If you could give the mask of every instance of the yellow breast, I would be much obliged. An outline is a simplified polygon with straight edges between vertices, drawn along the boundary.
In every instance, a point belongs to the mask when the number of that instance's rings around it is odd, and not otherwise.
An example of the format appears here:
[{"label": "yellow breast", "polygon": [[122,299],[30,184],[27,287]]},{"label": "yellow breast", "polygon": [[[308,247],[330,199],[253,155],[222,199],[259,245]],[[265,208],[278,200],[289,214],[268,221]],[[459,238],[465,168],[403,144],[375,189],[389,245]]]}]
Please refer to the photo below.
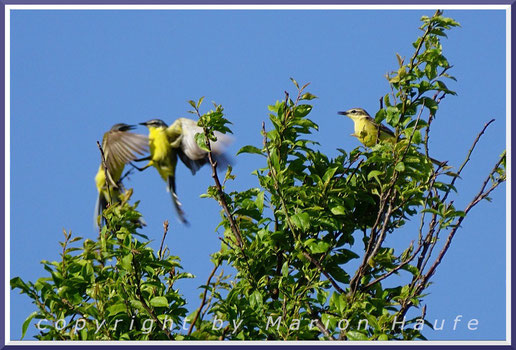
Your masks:
[{"label": "yellow breast", "polygon": [[367,118],[361,118],[355,121],[354,129],[355,135],[359,140],[363,144],[367,147],[372,147],[377,143],[378,133],[378,128],[372,123],[367,120]]},{"label": "yellow breast", "polygon": [[104,169],[102,165],[101,165],[95,177],[95,181],[98,192],[101,192],[105,185],[106,181]]},{"label": "yellow breast", "polygon": [[151,157],[154,162],[160,162],[168,158],[170,150],[169,143],[166,133],[164,128],[158,128],[150,127],[149,130],[149,142]]}]

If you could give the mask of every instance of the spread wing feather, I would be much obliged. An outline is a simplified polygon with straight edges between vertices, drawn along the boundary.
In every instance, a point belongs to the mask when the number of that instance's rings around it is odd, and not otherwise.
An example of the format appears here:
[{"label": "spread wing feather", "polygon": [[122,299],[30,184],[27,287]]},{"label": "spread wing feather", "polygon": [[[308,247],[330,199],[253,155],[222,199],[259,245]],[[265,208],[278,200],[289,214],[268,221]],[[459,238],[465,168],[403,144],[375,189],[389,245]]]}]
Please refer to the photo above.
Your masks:
[{"label": "spread wing feather", "polygon": [[105,155],[107,169],[110,174],[113,174],[120,170],[124,165],[136,159],[148,151],[148,137],[144,135],[125,131],[115,130],[111,130],[104,135],[103,142],[104,157]]}]

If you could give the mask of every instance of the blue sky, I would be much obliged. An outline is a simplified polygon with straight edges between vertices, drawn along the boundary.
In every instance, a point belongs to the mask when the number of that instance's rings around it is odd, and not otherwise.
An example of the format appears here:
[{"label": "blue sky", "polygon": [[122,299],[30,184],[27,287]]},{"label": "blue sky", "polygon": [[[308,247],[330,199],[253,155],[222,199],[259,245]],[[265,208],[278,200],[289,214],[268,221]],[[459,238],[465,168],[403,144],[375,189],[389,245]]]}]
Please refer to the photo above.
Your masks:
[{"label": "blue sky", "polygon": [[[170,123],[177,117],[189,117],[187,100],[205,96],[204,111],[211,107],[210,100],[222,104],[228,117],[233,123],[234,143],[229,149],[230,155],[246,144],[261,145],[260,127],[268,114],[267,106],[282,98],[284,89],[294,92],[289,76],[301,83],[312,82],[308,90],[318,96],[311,117],[321,129],[313,138],[321,143],[320,150],[331,156],[338,156],[337,148],[351,150],[359,145],[352,134],[352,121],[336,115],[337,111],[360,106],[373,113],[378,109],[378,99],[390,90],[383,75],[397,67],[395,53],[408,57],[412,51],[411,43],[419,36],[420,16],[433,14],[434,10],[232,11],[17,11],[11,13],[11,274],[33,281],[45,273],[39,261],[57,259],[63,228],[83,237],[93,238],[97,236],[92,223],[96,191],[93,179],[100,163],[96,142],[114,123],[125,122],[131,124],[158,117]],[[483,137],[460,181],[455,205],[461,209],[477,193],[484,178],[506,145],[505,11],[451,10],[444,14],[455,19],[463,26],[451,31],[443,42],[445,55],[454,67],[451,72],[459,80],[448,85],[459,94],[444,99],[432,128],[430,147],[433,156],[458,167],[478,132],[489,119],[496,119]],[[483,202],[470,213],[434,278],[426,298],[428,321],[445,319],[445,330],[424,333],[432,340],[505,340],[505,256],[506,188],[503,184],[493,195],[493,203]],[[177,178],[178,194],[191,225],[187,228],[177,221],[164,183],[153,169],[132,176],[125,186],[134,188],[133,198],[142,201],[139,208],[148,224],[144,232],[155,240],[152,246],[158,249],[164,219],[171,221],[167,243],[174,255],[181,256],[184,269],[198,277],[178,285],[188,299],[191,311],[199,305],[199,285],[203,284],[212,268],[208,256],[221,246],[215,228],[220,218],[218,205],[212,200],[198,198],[211,183],[210,169],[203,169],[194,178],[184,166],[179,166]],[[20,339],[22,321],[34,309],[28,297],[11,292],[11,339]],[[234,171],[237,177],[233,190],[256,186],[256,180],[250,173],[257,166],[258,156],[244,155],[236,157]],[[478,330],[470,332],[465,325],[472,317],[479,320]],[[453,330],[453,318],[463,314],[463,321]],[[27,339],[35,332],[31,325]]]}]

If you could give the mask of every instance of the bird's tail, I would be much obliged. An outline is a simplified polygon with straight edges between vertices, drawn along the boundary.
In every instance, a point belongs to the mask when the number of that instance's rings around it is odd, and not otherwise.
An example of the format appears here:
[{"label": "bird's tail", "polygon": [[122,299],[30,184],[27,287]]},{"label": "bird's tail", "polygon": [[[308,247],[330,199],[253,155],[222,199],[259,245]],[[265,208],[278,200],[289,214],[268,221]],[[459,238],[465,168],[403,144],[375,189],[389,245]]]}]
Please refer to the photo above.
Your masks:
[{"label": "bird's tail", "polygon": [[176,195],[175,177],[173,176],[168,176],[167,191],[170,192],[172,201],[177,214],[179,219],[182,223],[187,225],[189,224],[185,217],[185,213],[182,209],[182,205],[178,198],[177,193]]},{"label": "bird's tail", "polygon": [[103,212],[106,208],[108,203],[103,193],[99,192],[96,203],[95,207],[94,218],[94,222],[95,228],[99,229],[101,227],[106,224],[105,223],[105,219],[102,214],[103,214]]}]

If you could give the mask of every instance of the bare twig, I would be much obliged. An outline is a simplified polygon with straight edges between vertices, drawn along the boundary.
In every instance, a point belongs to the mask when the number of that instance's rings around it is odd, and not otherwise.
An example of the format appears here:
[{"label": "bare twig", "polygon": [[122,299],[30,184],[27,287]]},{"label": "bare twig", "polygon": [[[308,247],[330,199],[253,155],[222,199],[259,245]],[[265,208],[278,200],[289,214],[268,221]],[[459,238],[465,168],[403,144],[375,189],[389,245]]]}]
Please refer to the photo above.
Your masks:
[{"label": "bare twig", "polygon": [[220,265],[219,261],[214,267],[211,272],[206,283],[206,286],[203,295],[201,303],[191,323],[187,333],[188,337],[192,333],[194,326],[204,306],[205,306],[207,293],[210,285],[211,280],[216,271]]},{"label": "bare twig", "polygon": [[411,262],[419,252],[422,246],[418,245],[417,249],[414,252],[408,259],[402,262],[397,266],[393,269],[386,273],[380,276],[363,287],[364,290],[369,288],[377,283],[381,281],[400,270]]},{"label": "bare twig", "polygon": [[[377,229],[384,214],[385,207],[390,196],[399,173],[397,171],[391,179],[391,185],[386,192],[380,195],[380,200],[378,213],[375,222],[370,230],[371,233],[369,239],[364,256],[360,265],[353,276],[350,281],[350,295],[353,295],[356,291],[358,286],[358,282],[362,276],[366,271],[373,247],[375,245],[377,237]],[[392,202],[394,198],[390,198],[390,202]],[[384,218],[387,220],[389,218]]]},{"label": "bare twig", "polygon": [[158,253],[158,257],[161,259],[162,259],[163,251],[163,247],[164,241],[168,232],[169,224],[168,220],[165,220],[163,224],[164,231],[163,234],[160,246]]},{"label": "bare twig", "polygon": [[490,121],[486,123],[475,139],[472,145],[467,154],[466,158],[460,167],[457,172],[457,176],[452,179],[451,185],[450,187],[443,198],[443,201],[445,201],[448,195],[456,180],[459,176],[467,164],[470,160],[470,158],[476,146],[479,141],[481,136],[482,136],[489,125],[495,121],[495,119],[491,119]]},{"label": "bare twig", "polygon": [[336,290],[340,293],[344,293],[344,291],[329,274],[325,270],[321,264],[315,259],[311,256],[309,252],[303,247],[302,248],[302,254],[312,263],[316,266],[319,270],[329,281]]},{"label": "bare twig", "polygon": [[318,328],[324,335],[324,336],[330,340],[335,340],[326,328],[322,322],[319,318],[316,318],[315,320],[315,324]]},{"label": "bare twig", "polygon": [[[429,116],[425,134],[425,138],[423,144],[424,144],[425,152],[426,156],[429,157],[429,152],[428,143],[430,131],[430,127],[432,123],[435,118],[435,114],[431,113],[430,112]],[[433,100],[438,104],[440,103],[443,98],[445,98],[446,94],[447,93],[443,93],[440,98],[439,96],[438,98],[439,91],[438,91],[433,95]]]},{"label": "bare twig", "polygon": [[[217,162],[213,158],[211,148],[210,141],[207,135],[207,129],[205,128],[203,129],[205,136],[206,142],[206,146],[209,150],[208,155],[208,159],[212,169],[212,177],[215,183],[218,195],[218,200],[225,213],[229,223],[232,231],[234,235],[238,246],[243,250],[243,242],[239,228],[235,221],[233,216],[230,211],[227,203],[225,199],[225,194],[222,187],[220,180],[217,173]],[[200,114],[198,110],[197,112],[200,118]]]},{"label": "bare twig", "polygon": [[108,171],[105,156],[104,151],[99,141],[97,141],[97,145],[101,153],[101,157],[103,169],[104,169],[106,185],[109,199],[109,204],[112,205],[112,197],[109,182],[110,177],[108,177]]},{"label": "bare twig", "polygon": [[375,246],[370,255],[371,258],[375,256],[378,252],[385,238],[385,236],[389,219],[392,213],[392,204],[390,201],[388,207],[384,220],[380,233],[380,234]]},{"label": "bare twig", "polygon": [[[360,166],[363,162],[365,160],[361,159],[359,163],[357,165],[353,171],[346,179],[346,186],[350,180],[356,173],[360,167]],[[351,167],[351,164],[350,165]],[[349,171],[349,168],[348,169]]]},{"label": "bare twig", "polygon": [[[492,175],[496,172],[500,165],[505,159],[505,154],[497,162],[483,183],[480,190],[470,203],[466,207],[464,210],[464,215],[459,217],[453,226],[453,228],[449,234],[443,247],[433,264],[422,278],[416,287],[414,293],[417,295],[425,288],[429,280],[434,274],[448,250],[457,231],[460,227],[468,212],[486,197],[504,181],[504,179],[499,179],[491,185],[491,186],[486,192],[485,189],[488,182],[492,179]],[[403,304],[398,313],[399,315],[404,316],[410,306],[411,306],[413,301],[409,300]]]}]

